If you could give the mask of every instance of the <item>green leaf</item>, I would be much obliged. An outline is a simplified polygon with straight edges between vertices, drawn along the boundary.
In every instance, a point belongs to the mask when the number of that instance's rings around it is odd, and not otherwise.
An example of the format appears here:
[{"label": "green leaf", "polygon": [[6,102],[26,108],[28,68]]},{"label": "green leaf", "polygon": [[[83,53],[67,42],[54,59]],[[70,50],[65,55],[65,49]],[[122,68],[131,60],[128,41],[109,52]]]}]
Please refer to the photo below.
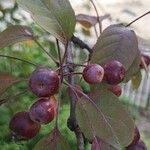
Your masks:
[{"label": "green leaf", "polygon": [[61,134],[59,130],[55,128],[51,133],[43,138],[38,142],[34,148],[34,150],[70,150],[70,149],[69,145],[65,139]]},{"label": "green leaf", "polygon": [[60,40],[64,43],[65,43],[67,39],[70,39],[74,31],[76,22],[75,15],[73,10],[68,0],[17,0],[17,1],[26,11],[30,12],[34,20],[42,27],[47,31]]},{"label": "green leaf", "polygon": [[93,137],[97,136],[109,144],[115,147],[116,148],[121,149],[122,147],[126,147],[132,141],[133,137],[134,127],[134,123],[131,117],[126,110],[119,101],[117,97],[107,90],[104,89],[99,92],[94,93],[90,94],[91,100],[90,98],[90,101],[88,97],[83,97],[77,101],[76,112],[78,123],[80,127],[86,138],[88,138],[91,142],[93,139]]},{"label": "green leaf", "polygon": [[7,29],[0,33],[0,48],[5,48],[3,47],[9,46],[18,42],[19,42],[27,40],[32,40],[33,38],[33,33],[31,29],[29,27],[25,26],[17,25],[12,25],[14,26],[9,26]]},{"label": "green leaf", "polygon": [[123,64],[125,67],[127,73],[128,71],[128,74],[127,79],[129,80],[133,74],[135,74],[139,68],[140,60],[140,53],[138,47],[138,42],[136,34],[131,30],[121,25],[112,25],[106,28],[98,39],[96,44],[94,47],[94,52],[92,56],[91,61],[93,63],[98,63],[101,65],[103,65],[108,62],[112,60],[117,60]]},{"label": "green leaf", "polygon": [[0,73],[0,95],[1,95],[11,86],[15,83],[21,81],[19,79],[14,76],[10,74],[8,74]]},{"label": "green leaf", "polygon": [[138,89],[140,85],[142,80],[142,76],[141,71],[138,71],[137,74],[134,75],[131,80],[133,89]]}]

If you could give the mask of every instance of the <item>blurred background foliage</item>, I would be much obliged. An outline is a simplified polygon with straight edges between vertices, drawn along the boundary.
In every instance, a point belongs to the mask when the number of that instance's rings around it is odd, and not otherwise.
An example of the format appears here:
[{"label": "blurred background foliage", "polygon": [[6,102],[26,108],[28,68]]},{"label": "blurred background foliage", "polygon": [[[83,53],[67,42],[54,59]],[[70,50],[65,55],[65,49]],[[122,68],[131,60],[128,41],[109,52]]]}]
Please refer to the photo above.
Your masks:
[{"label": "blurred background foliage", "polygon": [[[52,130],[54,126],[54,121],[48,125],[42,126],[40,133],[33,139],[29,141],[25,142],[18,143],[14,141],[10,138],[9,129],[9,121],[13,114],[19,111],[27,110],[36,99],[36,97],[31,94],[28,90],[28,86],[26,80],[16,84],[7,90],[4,94],[0,96],[0,117],[1,115],[0,124],[0,150],[28,150],[32,149],[37,142],[41,138]],[[18,5],[12,1],[11,1],[10,5],[8,1],[0,0],[0,32],[6,28],[11,25],[26,25],[30,26],[35,34],[38,38],[38,40],[53,56],[57,58],[57,54],[55,42],[55,39],[46,32],[31,20],[30,17],[26,17],[25,13],[18,10]],[[43,66],[47,66],[52,68],[56,68],[55,64],[51,60],[33,41],[27,41],[21,43],[10,46],[6,48],[0,49],[0,54],[18,57],[24,59],[31,61],[35,63],[40,64]],[[10,73],[20,78],[27,79],[31,73],[35,68],[32,66],[19,61],[14,60],[0,57],[0,73]],[[76,150],[76,145],[74,133],[68,129],[66,124],[69,113],[68,96],[66,91],[66,87],[63,87],[62,92],[61,101],[60,120],[59,122],[62,133],[69,142],[72,148],[72,150]],[[86,51],[82,51],[76,46],[75,57],[75,63],[83,63],[87,57]],[[128,107],[134,118],[137,122],[141,117],[137,107],[126,103],[124,104]],[[78,30],[83,38],[88,41],[89,37],[93,34],[90,30],[80,27]],[[143,140],[145,141],[150,150],[150,137],[149,137],[142,133]],[[82,82],[81,85],[84,91],[86,92],[90,91],[88,85],[84,82]],[[86,7],[87,10],[91,9],[91,5],[87,4],[82,7]],[[87,145],[86,150],[90,149],[88,143]],[[4,99],[6,103],[3,104],[1,103]],[[79,82],[79,78],[77,78],[77,82]]]}]

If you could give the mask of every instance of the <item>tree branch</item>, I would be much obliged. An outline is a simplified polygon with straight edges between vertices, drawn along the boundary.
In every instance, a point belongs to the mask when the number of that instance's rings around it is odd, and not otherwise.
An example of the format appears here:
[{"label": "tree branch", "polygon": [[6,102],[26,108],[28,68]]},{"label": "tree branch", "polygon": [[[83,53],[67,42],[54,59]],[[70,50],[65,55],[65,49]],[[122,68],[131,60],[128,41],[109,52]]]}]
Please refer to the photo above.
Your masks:
[{"label": "tree branch", "polygon": [[[77,140],[78,150],[84,150],[84,140],[83,135],[78,125],[76,118],[75,110],[76,108],[76,101],[77,99],[72,88],[69,87],[69,91],[70,103],[70,115],[68,119],[68,122],[67,123],[70,130],[75,132],[76,138]],[[67,56],[66,54],[67,59],[66,57],[67,64],[74,63],[73,60],[73,53],[71,47],[71,42],[69,42],[67,48]],[[73,86],[75,86],[75,81],[74,76],[69,76],[68,79],[69,84]],[[69,73],[73,73],[74,71],[74,67],[70,65],[69,67],[68,65],[68,71]]]},{"label": "tree branch", "polygon": [[92,48],[91,48],[85,43],[80,39],[77,37],[73,35],[71,39],[71,40],[73,43],[78,45],[81,49],[85,49],[88,50],[89,53],[92,53],[93,52]]}]

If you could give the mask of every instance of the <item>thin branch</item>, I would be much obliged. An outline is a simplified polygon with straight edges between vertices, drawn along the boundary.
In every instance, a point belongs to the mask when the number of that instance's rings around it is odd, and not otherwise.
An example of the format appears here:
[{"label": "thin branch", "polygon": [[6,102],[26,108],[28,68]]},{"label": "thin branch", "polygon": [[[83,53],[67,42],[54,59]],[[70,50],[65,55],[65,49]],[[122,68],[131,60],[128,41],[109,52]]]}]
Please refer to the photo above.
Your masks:
[{"label": "thin branch", "polygon": [[79,75],[83,75],[82,74],[81,72],[70,72],[72,73],[67,73],[63,74],[64,77],[67,76]]},{"label": "thin branch", "polygon": [[125,26],[126,27],[128,27],[135,22],[147,15],[150,14],[150,11],[147,12],[135,19]]},{"label": "thin branch", "polygon": [[59,62],[49,53],[48,53],[46,49],[45,51],[45,48],[38,42],[36,38],[34,38],[35,43],[49,56],[57,66],[59,66]]},{"label": "thin branch", "polygon": [[[68,64],[66,64],[61,67],[63,68],[71,66],[76,67],[86,67],[86,65],[76,64],[72,64],[74,63],[70,64],[72,63]],[[56,71],[58,71],[62,68],[60,67],[59,68],[58,67]]]},{"label": "thin branch", "polygon": [[90,1],[92,4],[95,10],[97,17],[97,18],[99,25],[100,35],[102,32],[102,24],[99,17],[100,16],[96,7],[95,2],[94,4],[93,0],[90,0]]},{"label": "thin branch", "polygon": [[92,53],[93,52],[92,48],[91,48],[85,43],[80,39],[74,35],[73,35],[71,39],[71,40],[73,43],[78,45],[81,49],[85,49],[88,50],[89,53]]},{"label": "thin branch", "polygon": [[65,50],[64,55],[62,59],[61,63],[62,67],[64,63],[66,58],[67,58],[68,46],[68,40],[65,46]]},{"label": "thin branch", "polygon": [[[68,126],[70,130],[74,131],[76,136],[78,148],[78,150],[84,150],[84,139],[81,131],[78,125],[76,118],[75,109],[76,111],[76,95],[75,95],[73,90],[72,89],[71,87],[69,91],[70,103],[70,115],[68,119]],[[66,56],[67,56],[66,58],[67,64],[73,63],[73,52],[71,46],[71,42],[68,42],[67,47],[67,52]],[[75,84],[75,78],[72,76],[68,76],[68,80],[69,84],[71,84],[73,87]],[[68,68],[68,73],[72,73],[74,72],[74,68],[70,66]]]},{"label": "thin branch", "polygon": [[59,63],[61,63],[61,55],[59,43],[58,39],[56,39],[57,50],[58,52]]},{"label": "thin branch", "polygon": [[98,38],[98,33],[96,27],[97,26],[94,26],[94,30],[97,38]]},{"label": "thin branch", "polygon": [[4,55],[0,54],[0,57],[3,57],[16,60],[21,61],[28,64],[32,65],[36,67],[38,67],[40,66],[30,61],[28,61],[24,59],[19,58],[12,56]]}]

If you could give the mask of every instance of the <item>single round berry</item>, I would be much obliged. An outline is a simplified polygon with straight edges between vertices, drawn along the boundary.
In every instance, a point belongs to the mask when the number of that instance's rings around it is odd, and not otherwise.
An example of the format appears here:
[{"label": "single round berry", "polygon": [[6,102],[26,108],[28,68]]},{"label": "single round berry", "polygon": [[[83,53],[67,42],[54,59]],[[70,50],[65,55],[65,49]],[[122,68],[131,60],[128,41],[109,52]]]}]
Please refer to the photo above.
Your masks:
[{"label": "single round berry", "polygon": [[29,114],[28,112],[19,112],[15,114],[11,120],[9,124],[9,127],[11,131],[12,135],[13,136],[18,140],[27,140],[32,138],[36,136],[36,135],[39,131],[41,126],[38,124],[34,122],[30,119]]},{"label": "single round berry", "polygon": [[59,88],[59,78],[58,74],[54,71],[51,70],[47,68],[42,68],[35,70],[31,75],[29,81],[29,86],[31,90],[36,96],[41,97],[48,97],[57,93]]},{"label": "single round berry", "polygon": [[88,65],[84,68],[83,73],[83,77],[86,82],[90,84],[96,84],[101,82],[103,78],[104,74],[104,70],[100,65],[96,64],[92,64]]},{"label": "single round berry", "polygon": [[104,81],[109,84],[113,85],[117,85],[118,84],[122,81],[123,81],[123,80],[125,76],[125,69],[124,67],[120,62],[116,61],[112,61],[110,62],[106,64],[105,63],[104,70]]},{"label": "single round berry", "polygon": [[[150,62],[150,56],[145,54],[142,54],[142,56],[145,62],[146,66],[149,66]],[[145,68],[143,63],[141,61],[140,66],[141,69]]]},{"label": "single round berry", "polygon": [[109,90],[115,95],[118,97],[122,94],[122,89],[120,85],[112,85],[107,89]]},{"label": "single round berry", "polygon": [[33,120],[35,122],[42,124],[47,124],[53,120],[56,115],[56,113],[58,105],[57,101],[53,96],[49,98],[41,98],[32,105],[30,109],[29,113],[31,120]]}]

